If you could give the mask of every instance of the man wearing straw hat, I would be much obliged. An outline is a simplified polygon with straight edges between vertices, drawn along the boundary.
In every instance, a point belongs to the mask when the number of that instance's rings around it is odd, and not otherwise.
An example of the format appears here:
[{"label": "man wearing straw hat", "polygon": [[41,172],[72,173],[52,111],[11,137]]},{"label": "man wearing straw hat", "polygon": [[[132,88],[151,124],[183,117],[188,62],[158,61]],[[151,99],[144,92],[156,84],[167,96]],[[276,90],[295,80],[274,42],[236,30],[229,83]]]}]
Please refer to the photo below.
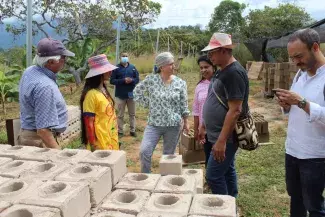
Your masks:
[{"label": "man wearing straw hat", "polygon": [[207,134],[208,140],[213,143],[212,151],[207,166],[206,178],[213,194],[230,195],[236,197],[238,193],[236,172],[235,165],[235,155],[238,146],[234,134],[235,123],[241,114],[248,111],[248,105],[249,83],[246,70],[241,65],[233,56],[232,51],[234,45],[232,42],[231,35],[223,33],[214,33],[207,47],[201,51],[208,51],[208,56],[212,63],[220,68],[211,80],[207,98],[203,110],[203,123],[198,136],[203,144],[205,134]]},{"label": "man wearing straw hat", "polygon": [[68,116],[65,101],[60,91],[56,82],[57,73],[63,69],[66,61],[66,57],[72,57],[76,55],[65,48],[65,46],[60,41],[49,38],[45,38],[40,40],[37,46],[37,53],[34,59],[34,65],[26,69],[22,76],[19,87],[20,116],[21,122],[21,130],[17,144],[60,149],[59,140],[59,136],[67,127]]}]

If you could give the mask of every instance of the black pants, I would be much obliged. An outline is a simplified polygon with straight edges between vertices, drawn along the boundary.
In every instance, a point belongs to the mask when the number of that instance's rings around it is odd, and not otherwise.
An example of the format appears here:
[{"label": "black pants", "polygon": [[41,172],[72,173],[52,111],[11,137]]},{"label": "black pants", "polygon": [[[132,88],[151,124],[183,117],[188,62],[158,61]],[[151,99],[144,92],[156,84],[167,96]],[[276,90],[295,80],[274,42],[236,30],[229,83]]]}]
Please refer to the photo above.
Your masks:
[{"label": "black pants", "polygon": [[323,194],[325,183],[325,158],[309,159],[299,159],[292,156],[286,154],[285,161],[286,177],[286,181],[287,189],[288,193],[291,198],[290,207],[290,217],[307,217],[307,210],[309,213],[309,217],[325,217],[325,213],[324,200]]},{"label": "black pants", "polygon": [[207,168],[207,163],[208,163],[212,148],[213,144],[214,143],[210,143],[208,140],[207,135],[205,137],[205,141],[206,141],[204,145],[205,157],[205,168]]}]

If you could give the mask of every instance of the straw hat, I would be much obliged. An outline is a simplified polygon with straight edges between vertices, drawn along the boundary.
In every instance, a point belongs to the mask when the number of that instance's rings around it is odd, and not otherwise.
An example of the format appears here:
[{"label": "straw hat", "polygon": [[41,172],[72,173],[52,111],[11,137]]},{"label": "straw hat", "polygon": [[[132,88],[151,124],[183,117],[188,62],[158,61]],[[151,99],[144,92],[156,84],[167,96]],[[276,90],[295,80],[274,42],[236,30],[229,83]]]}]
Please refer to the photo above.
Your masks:
[{"label": "straw hat", "polygon": [[90,58],[89,57],[88,62],[90,70],[87,74],[85,78],[87,79],[88,78],[103,74],[110,71],[114,71],[113,70],[118,68],[110,63],[108,60],[106,55],[105,54],[101,54]]},{"label": "straw hat", "polygon": [[212,50],[217,48],[222,47],[230,49],[233,49],[236,45],[232,43],[232,36],[228,34],[224,33],[214,33],[211,38],[209,44],[201,51],[207,51]]}]

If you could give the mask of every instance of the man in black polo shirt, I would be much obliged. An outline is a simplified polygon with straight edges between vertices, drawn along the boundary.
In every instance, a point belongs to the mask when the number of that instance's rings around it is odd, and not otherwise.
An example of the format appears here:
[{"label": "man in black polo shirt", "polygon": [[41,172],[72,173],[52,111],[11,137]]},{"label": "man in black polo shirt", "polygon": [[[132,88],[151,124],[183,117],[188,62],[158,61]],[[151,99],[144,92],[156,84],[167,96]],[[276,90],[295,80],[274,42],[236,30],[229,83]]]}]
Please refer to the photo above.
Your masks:
[{"label": "man in black polo shirt", "polygon": [[208,51],[208,56],[213,64],[220,68],[212,79],[210,85],[207,98],[203,110],[203,125],[200,129],[199,135],[200,139],[204,141],[204,136],[206,132],[209,142],[214,143],[207,167],[206,176],[207,181],[211,189],[213,194],[230,195],[236,197],[238,193],[236,172],[235,167],[235,155],[238,145],[234,135],[234,130],[237,119],[243,114],[248,111],[248,105],[249,83],[246,70],[241,65],[232,55],[232,50],[234,46],[231,39],[231,35],[220,33],[214,33],[208,45],[203,51]]},{"label": "man in black polo shirt", "polygon": [[135,117],[135,103],[133,99],[133,91],[136,85],[139,81],[139,74],[135,66],[129,63],[128,54],[126,53],[121,53],[121,62],[116,66],[119,68],[113,71],[110,80],[111,84],[115,85],[115,93],[116,101],[118,108],[118,133],[120,137],[124,135],[123,131],[124,119],[125,108],[127,105],[129,114],[130,128],[130,135],[136,138]]}]

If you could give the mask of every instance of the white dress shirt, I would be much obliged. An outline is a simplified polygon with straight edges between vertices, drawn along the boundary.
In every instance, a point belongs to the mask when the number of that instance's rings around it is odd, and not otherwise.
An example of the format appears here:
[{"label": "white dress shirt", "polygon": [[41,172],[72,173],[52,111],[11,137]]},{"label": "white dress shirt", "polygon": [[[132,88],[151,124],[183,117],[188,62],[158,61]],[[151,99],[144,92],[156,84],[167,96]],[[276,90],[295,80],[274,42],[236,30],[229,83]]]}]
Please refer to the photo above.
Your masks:
[{"label": "white dress shirt", "polygon": [[[310,115],[296,106],[291,106],[289,117],[287,137],[286,142],[286,153],[299,159],[320,158],[325,158],[325,98],[324,94],[325,80],[325,64],[322,67],[318,68],[315,75],[311,77],[305,72],[298,72],[292,85],[291,90],[307,100],[310,104]],[[299,73],[302,75],[299,77]]]}]

